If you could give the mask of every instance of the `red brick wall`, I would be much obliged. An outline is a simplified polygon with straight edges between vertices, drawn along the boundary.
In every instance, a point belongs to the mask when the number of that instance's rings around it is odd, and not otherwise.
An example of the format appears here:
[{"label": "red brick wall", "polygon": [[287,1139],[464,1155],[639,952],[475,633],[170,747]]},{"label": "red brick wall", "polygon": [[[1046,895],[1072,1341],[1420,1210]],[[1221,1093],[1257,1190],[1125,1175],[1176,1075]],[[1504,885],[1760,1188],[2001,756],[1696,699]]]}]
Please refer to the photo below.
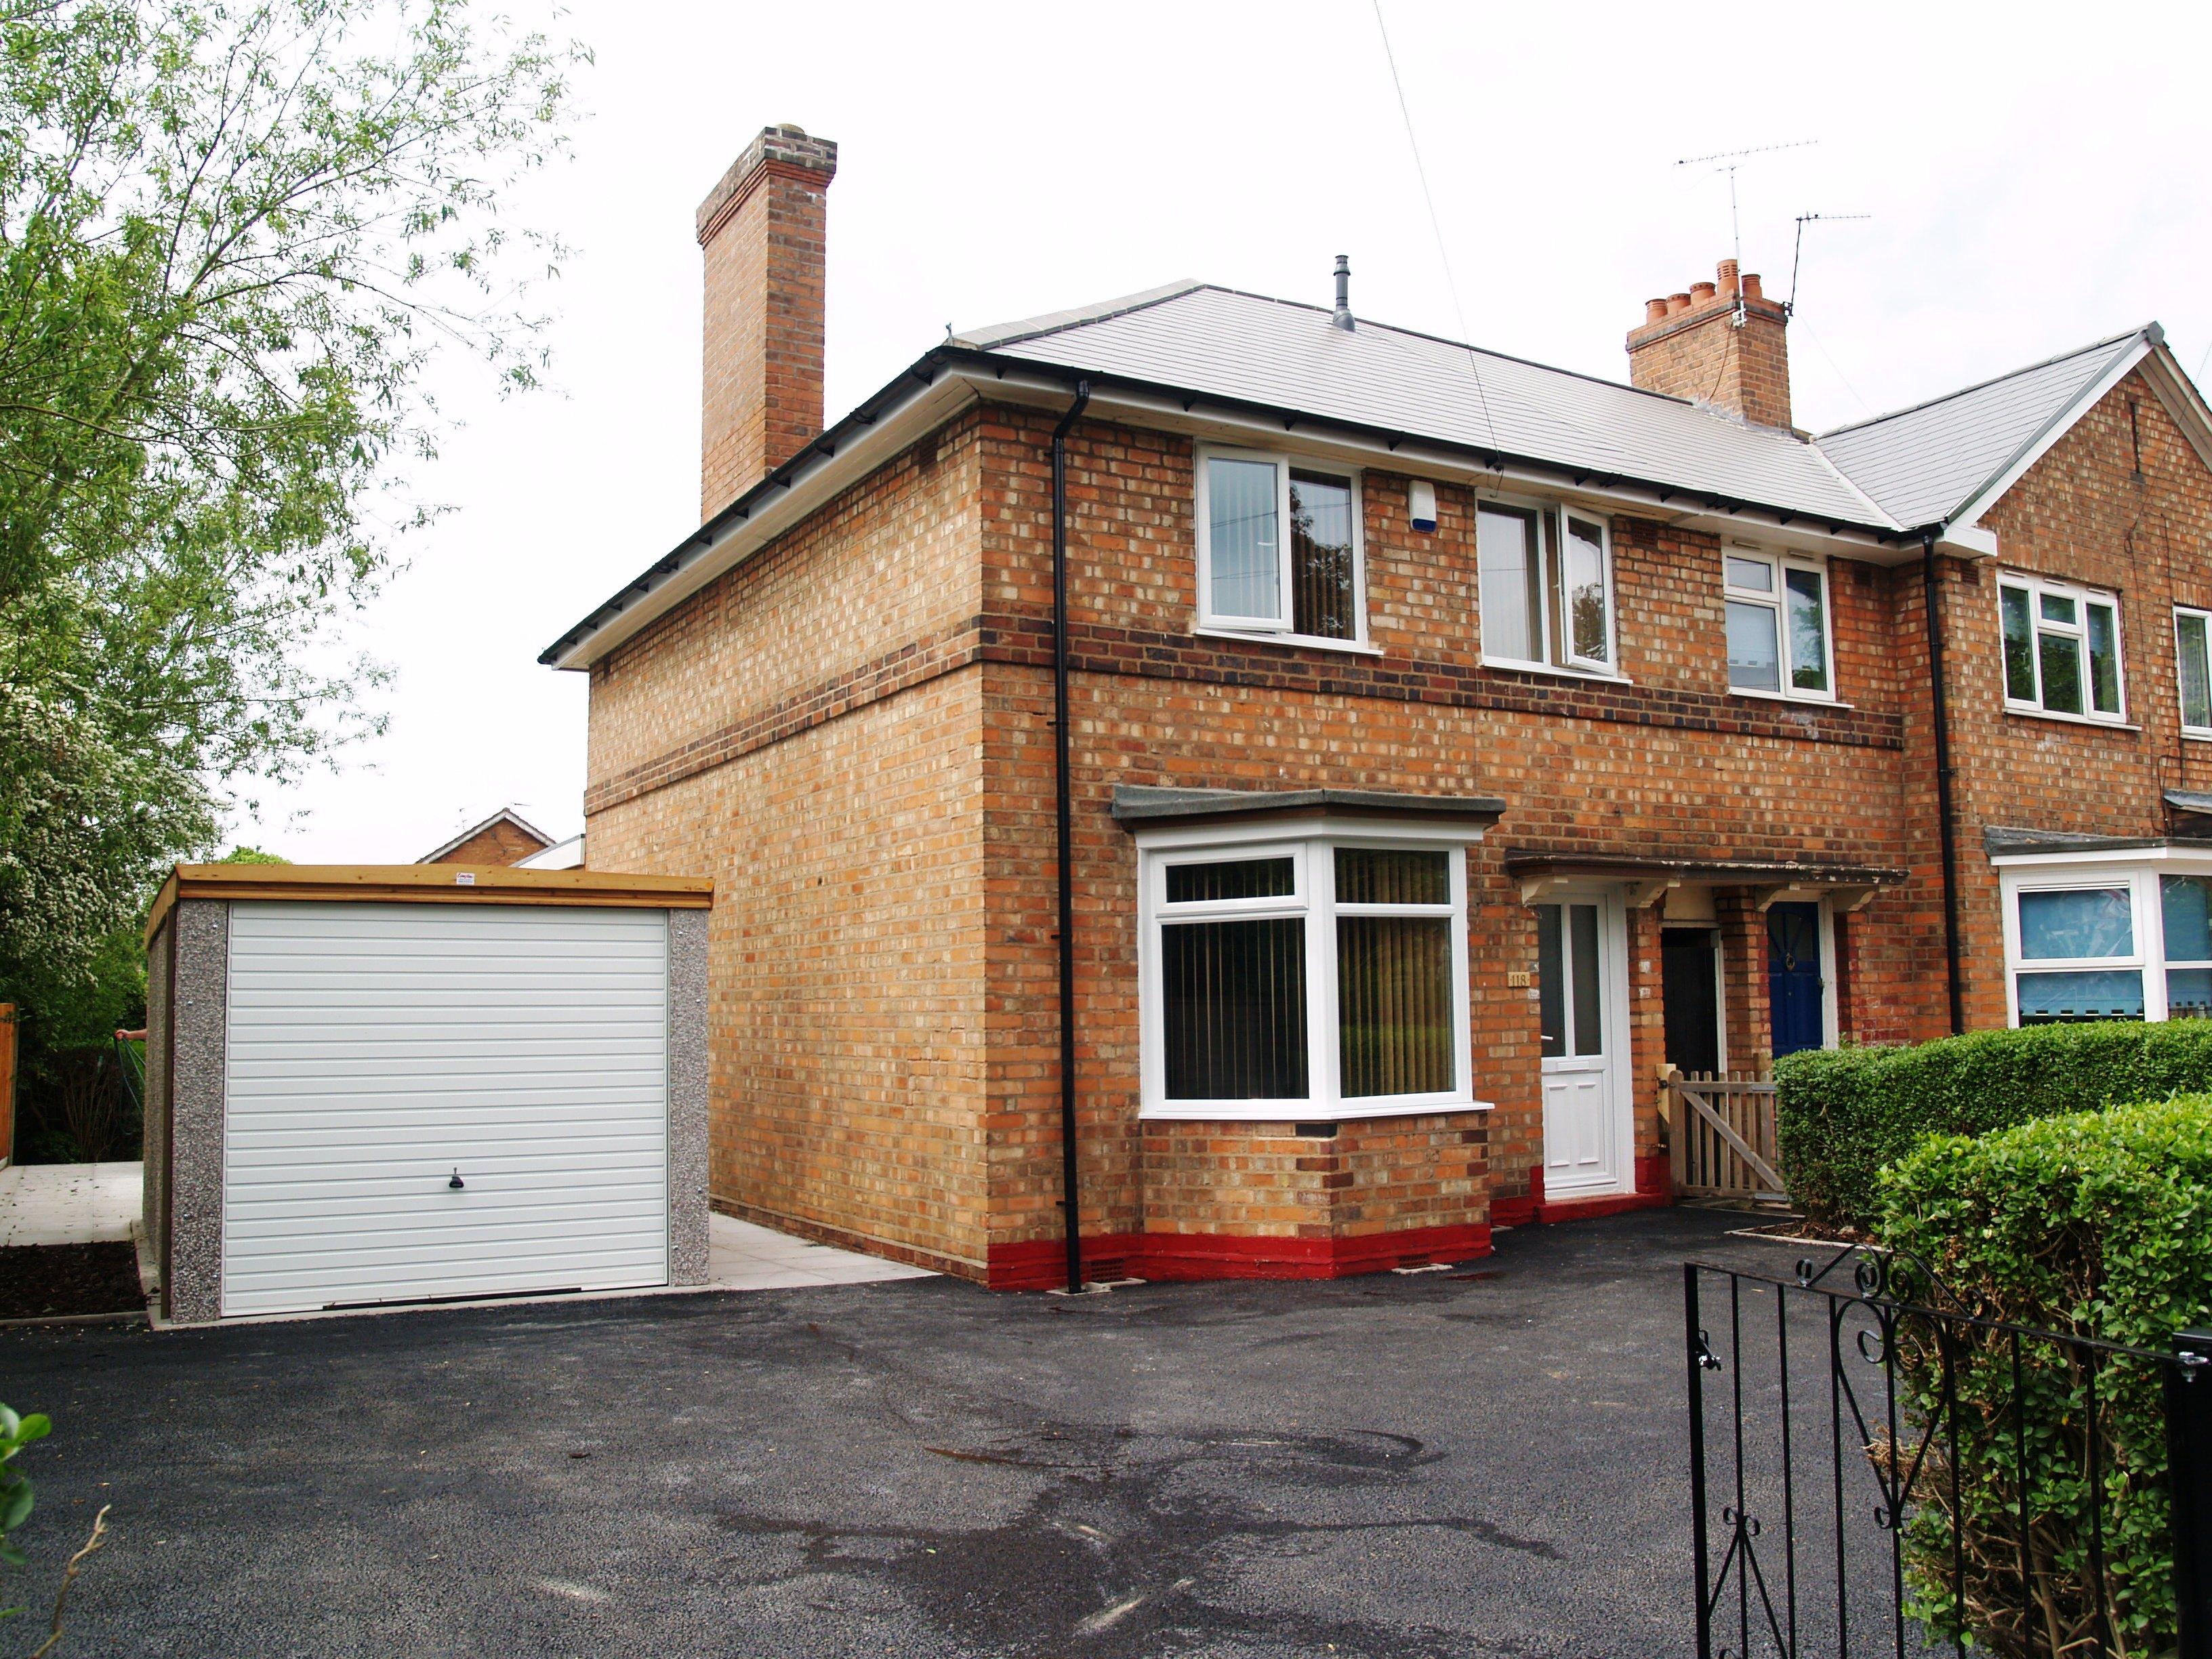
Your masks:
[{"label": "red brick wall", "polygon": [[[1839,686],[1852,708],[1816,709],[1727,695],[1718,544],[1654,523],[1614,521],[1623,667],[1633,686],[1601,686],[1480,667],[1468,496],[1442,488],[1435,535],[1411,532],[1402,479],[1370,472],[1364,492],[1371,634],[1382,659],[1190,636],[1195,589],[1189,445],[1174,437],[1085,422],[1071,438],[1074,773],[1085,1217],[1109,1234],[1153,1224],[1152,1133],[1139,1133],[1133,843],[1107,811],[1115,783],[1351,787],[1504,795],[1505,819],[1471,855],[1470,917],[1476,1091],[1499,1108],[1487,1126],[1494,1190],[1522,1193],[1541,1152],[1536,1006],[1506,975],[1534,968],[1534,917],[1501,868],[1507,848],[1899,862],[1903,720],[1885,575],[1838,565],[1833,586]],[[1045,1236],[1056,1226],[1049,702],[1046,419],[1005,411],[982,430],[985,595],[992,609],[1028,613],[1029,627],[1006,625],[1016,663],[988,669],[986,831],[992,905],[993,1043],[994,1243]],[[1656,1071],[1664,1048],[1654,915],[1636,921],[1631,966],[1638,1152],[1657,1152]],[[1862,974],[1876,994],[1905,1004],[1919,970],[1909,945],[1872,953]],[[1877,899],[1861,930],[1877,938],[1928,894]],[[1758,1009],[1757,1046],[1765,1047],[1763,957],[1738,971]],[[1431,1218],[1408,1208],[1398,1225]]]},{"label": "red brick wall", "polygon": [[[1967,1017],[1971,1026],[2002,1025],[2006,1002],[1997,881],[1983,850],[1982,829],[1992,825],[2128,836],[2167,834],[2164,789],[2212,790],[2212,746],[2181,738],[2172,606],[2212,605],[2212,474],[2138,373],[2117,386],[2014,484],[1984,519],[1998,537],[1997,561],[1982,568],[1943,562],[1942,586],[1958,799]],[[2113,591],[2120,597],[2126,713],[2132,731],[2066,722],[2005,711],[1997,590],[1999,569],[2058,577]]]},{"label": "red brick wall", "polygon": [[[1839,709],[1781,703],[1727,692],[1718,543],[1656,520],[1614,520],[1623,685],[1482,667],[1468,494],[1440,487],[1437,532],[1411,531],[1402,478],[1370,472],[1363,494],[1373,656],[1195,637],[1190,445],[1181,438],[1086,422],[1071,437],[1073,751],[1083,1214],[1103,1250],[1211,1228],[1299,1244],[1303,1228],[1343,1239],[1481,1225],[1488,1198],[1525,1194],[1541,1147],[1535,999],[1508,977],[1534,968],[1534,916],[1503,868],[1508,851],[1831,860],[1910,869],[1844,928],[1842,1029],[1862,1042],[1927,1037],[1945,1024],[1933,777],[1918,568],[1831,564]],[[592,863],[715,874],[716,1191],[729,1204],[973,1272],[1010,1251],[1048,1260],[1059,1225],[1047,416],[991,407],[884,471],[612,655],[592,682]],[[1139,1124],[1133,843],[1107,811],[1116,783],[1317,784],[1504,795],[1505,817],[1469,858],[1475,1088],[1497,1112],[1346,1125],[1323,1147],[1274,1126]],[[2203,470],[2154,400],[2136,387],[2145,477],[2136,482],[2118,392],[1992,514],[2008,561],[2122,592],[2133,732],[2058,726],[2002,714],[1993,574],[1942,561],[1975,1024],[2003,1018],[1994,888],[1978,838],[1985,822],[2155,833],[2161,783],[2212,787],[2212,766],[2178,744],[2168,611],[2172,595],[2212,601]],[[1763,921],[1742,890],[1719,893],[1731,1064],[1745,1069],[1766,1050]],[[1655,1076],[1664,1048],[1655,912],[1632,920],[1631,998],[1638,1153],[1658,1152]]]}]

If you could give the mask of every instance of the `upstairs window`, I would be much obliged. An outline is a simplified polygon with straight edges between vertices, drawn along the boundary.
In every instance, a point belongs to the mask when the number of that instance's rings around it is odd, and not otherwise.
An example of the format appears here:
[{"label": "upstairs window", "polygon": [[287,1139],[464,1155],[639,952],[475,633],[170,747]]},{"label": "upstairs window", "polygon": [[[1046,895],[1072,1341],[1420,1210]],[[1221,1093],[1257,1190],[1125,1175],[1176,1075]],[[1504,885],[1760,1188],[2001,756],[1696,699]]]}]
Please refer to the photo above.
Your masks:
[{"label": "upstairs window", "polygon": [[2112,594],[2031,577],[2007,575],[1998,583],[2007,708],[2091,720],[2118,722],[2124,718],[2118,600]]},{"label": "upstairs window", "polygon": [[2176,608],[2175,623],[2180,715],[2183,731],[2190,736],[2212,738],[2212,613],[2188,608]]},{"label": "upstairs window", "polygon": [[1724,556],[1725,626],[1730,689],[1737,691],[1817,700],[1834,697],[1828,583],[1824,564],[1731,548]]},{"label": "upstairs window", "polygon": [[1614,601],[1608,527],[1602,520],[1571,509],[1528,507],[1486,501],[1477,509],[1477,529],[1481,639],[1485,660],[1507,666],[1547,666],[1601,674],[1615,673]]},{"label": "upstairs window", "polygon": [[1276,453],[1206,448],[1200,452],[1196,476],[1200,626],[1221,630],[1334,643],[1358,641],[1364,631],[1358,476]]}]

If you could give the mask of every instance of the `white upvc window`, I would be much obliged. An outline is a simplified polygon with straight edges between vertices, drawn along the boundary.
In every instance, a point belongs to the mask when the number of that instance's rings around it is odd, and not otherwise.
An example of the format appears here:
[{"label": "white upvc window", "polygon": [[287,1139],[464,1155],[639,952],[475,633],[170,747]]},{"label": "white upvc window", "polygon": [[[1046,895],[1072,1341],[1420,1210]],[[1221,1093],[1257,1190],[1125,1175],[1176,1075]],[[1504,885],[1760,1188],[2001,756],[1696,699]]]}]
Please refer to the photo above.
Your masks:
[{"label": "white upvc window", "polygon": [[1357,470],[1280,453],[1201,447],[1196,457],[1196,513],[1200,625],[1211,629],[1339,646],[1364,641],[1366,630],[1360,479]]},{"label": "white upvc window", "polygon": [[2178,605],[2174,611],[2179,708],[2182,730],[2186,736],[2212,739],[2212,612]]},{"label": "white upvc window", "polygon": [[1478,504],[1476,517],[1480,633],[1484,661],[1503,666],[1551,667],[1609,676],[1618,674],[1614,583],[1609,525],[1604,517],[1571,507],[1486,499]]},{"label": "white upvc window", "polygon": [[2015,1025],[2074,1021],[2212,1017],[2212,856],[2168,849],[2000,861],[2010,1018]]},{"label": "white upvc window", "polygon": [[2108,592],[2038,577],[2004,573],[1998,583],[2006,706],[2009,710],[2112,723],[2124,720],[2124,678],[2121,651],[2118,600]]},{"label": "white upvc window", "polygon": [[1236,1121],[1362,1117],[1479,1107],[1472,1094],[1464,846],[1395,828],[1332,830],[1310,824],[1149,832],[1139,842],[1142,1115],[1151,1118]]},{"label": "white upvc window", "polygon": [[1731,546],[1723,550],[1725,632],[1729,687],[1737,692],[1831,702],[1836,698],[1829,580],[1825,562]]}]

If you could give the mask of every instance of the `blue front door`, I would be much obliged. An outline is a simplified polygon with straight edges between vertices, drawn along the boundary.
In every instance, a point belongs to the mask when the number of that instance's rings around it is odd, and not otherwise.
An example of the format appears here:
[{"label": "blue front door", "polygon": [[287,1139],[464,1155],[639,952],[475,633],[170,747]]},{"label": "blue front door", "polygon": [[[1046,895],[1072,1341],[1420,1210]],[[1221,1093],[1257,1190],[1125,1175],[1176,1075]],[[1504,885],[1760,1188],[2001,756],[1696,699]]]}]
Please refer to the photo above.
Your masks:
[{"label": "blue front door", "polygon": [[1820,906],[1810,902],[1776,902],[1767,911],[1769,995],[1772,1052],[1776,1056],[1820,1047],[1825,1041],[1824,985],[1821,972]]}]

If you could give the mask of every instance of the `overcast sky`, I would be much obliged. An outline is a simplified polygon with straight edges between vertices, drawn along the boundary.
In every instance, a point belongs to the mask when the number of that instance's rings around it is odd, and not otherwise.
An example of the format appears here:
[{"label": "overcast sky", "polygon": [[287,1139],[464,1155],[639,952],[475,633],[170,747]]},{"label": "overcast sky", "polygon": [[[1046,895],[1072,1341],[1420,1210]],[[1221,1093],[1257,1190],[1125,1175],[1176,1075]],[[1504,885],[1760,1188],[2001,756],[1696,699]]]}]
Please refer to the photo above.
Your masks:
[{"label": "overcast sky", "polygon": [[835,418],[956,327],[1044,312],[1188,276],[1287,297],[1327,301],[1334,255],[1350,255],[1358,313],[1479,344],[1574,369],[1625,380],[1624,338],[1647,297],[1686,288],[1731,251],[1727,176],[1680,157],[1816,140],[1744,158],[1737,175],[1744,266],[1786,296],[1797,214],[1869,215],[1808,228],[1790,338],[1796,422],[1816,430],[1913,402],[2158,318],[2192,374],[2212,343],[2212,238],[2204,85],[2212,8],[1987,6],[1382,4],[1457,289],[1446,279],[1371,3],[756,5],[573,0],[556,27],[593,47],[572,159],[515,205],[577,251],[553,289],[554,392],[501,404],[458,362],[439,371],[438,391],[465,420],[418,489],[453,510],[403,550],[410,567],[349,637],[395,669],[387,735],[238,822],[237,836],[299,860],[409,861],[505,804],[557,836],[581,828],[586,684],[537,665],[538,652],[697,523],[700,272],[693,209],[760,125],[789,120],[842,146],[829,208],[828,413]]}]

